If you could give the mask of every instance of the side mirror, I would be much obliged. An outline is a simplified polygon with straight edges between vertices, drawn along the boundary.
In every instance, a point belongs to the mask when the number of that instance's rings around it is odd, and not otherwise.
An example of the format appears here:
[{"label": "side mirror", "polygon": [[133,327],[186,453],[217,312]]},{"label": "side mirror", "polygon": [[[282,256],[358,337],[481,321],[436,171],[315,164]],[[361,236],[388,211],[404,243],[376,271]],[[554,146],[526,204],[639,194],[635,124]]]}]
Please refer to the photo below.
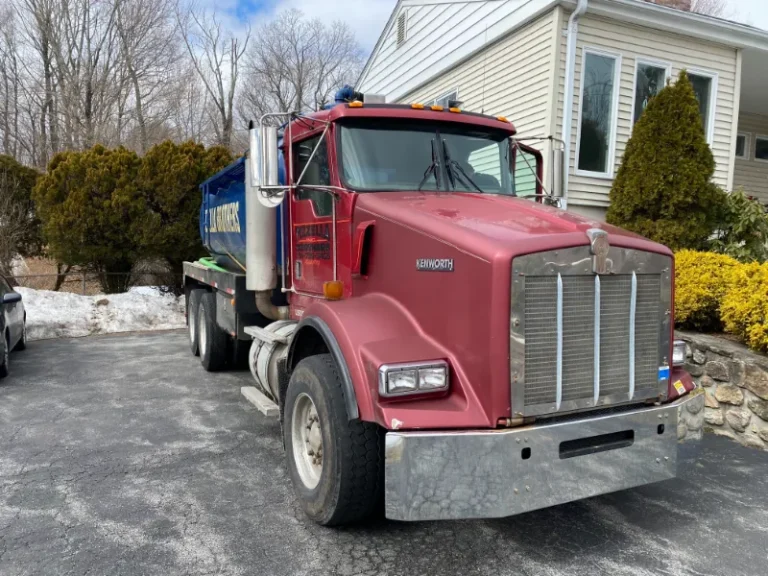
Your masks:
[{"label": "side mirror", "polygon": [[278,139],[277,128],[273,126],[262,126],[258,129],[252,120],[249,127],[249,158],[250,186],[255,190],[257,198],[262,205],[269,208],[275,208],[281,203],[284,197],[284,191],[275,189],[269,190],[268,187],[279,187],[279,176]]},{"label": "side mirror", "polygon": [[22,300],[21,294],[15,292],[11,292],[3,295],[3,303],[6,304],[14,303],[18,302]]}]

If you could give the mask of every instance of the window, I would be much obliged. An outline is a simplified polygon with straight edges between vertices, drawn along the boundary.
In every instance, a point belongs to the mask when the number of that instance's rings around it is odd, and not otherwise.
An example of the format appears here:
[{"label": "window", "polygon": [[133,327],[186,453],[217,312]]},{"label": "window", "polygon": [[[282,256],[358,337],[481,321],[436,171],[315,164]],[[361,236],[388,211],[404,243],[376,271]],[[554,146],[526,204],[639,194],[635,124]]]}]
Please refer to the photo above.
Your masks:
[{"label": "window", "polygon": [[[328,216],[332,214],[332,198],[328,192],[304,187],[309,185],[322,186],[331,185],[327,153],[327,146],[325,140],[320,141],[321,134],[294,144],[293,148],[294,172],[293,178],[295,183],[307,166],[296,193],[296,200],[311,200],[316,216]],[[307,168],[308,160],[312,156],[312,160]],[[317,151],[311,156],[316,146]]]},{"label": "window", "polygon": [[768,136],[757,136],[755,140],[755,159],[761,161],[768,161]]},{"label": "window", "polygon": [[458,102],[458,91],[456,89],[434,100],[427,103],[428,106],[437,105],[442,106],[447,109],[451,106],[451,102]]},{"label": "window", "polygon": [[346,120],[340,125],[339,148],[341,176],[347,187],[359,192],[380,191],[413,191],[434,192],[442,190],[491,193],[513,195],[509,136],[508,132],[434,122],[412,122],[369,118],[354,120]]},{"label": "window", "polygon": [[401,46],[407,39],[407,11],[403,11],[397,18],[397,47]]},{"label": "window", "polygon": [[638,61],[636,68],[634,103],[633,120],[633,124],[637,122],[647,106],[650,99],[657,94],[665,86],[669,71],[669,67],[656,64],[646,63]]},{"label": "window", "polygon": [[735,157],[742,159],[748,159],[749,153],[749,135],[745,133],[738,133],[736,141],[736,150]]},{"label": "window", "polygon": [[619,57],[586,50],[583,51],[580,108],[580,121],[578,131],[577,158],[577,171],[609,175],[613,172],[614,127],[615,122],[618,92],[615,88],[615,81],[619,67]]},{"label": "window", "polygon": [[700,112],[705,136],[707,141],[711,143],[711,129],[712,113],[714,102],[714,89],[716,82],[716,76],[702,72],[688,72],[688,76],[691,82],[699,104]]}]

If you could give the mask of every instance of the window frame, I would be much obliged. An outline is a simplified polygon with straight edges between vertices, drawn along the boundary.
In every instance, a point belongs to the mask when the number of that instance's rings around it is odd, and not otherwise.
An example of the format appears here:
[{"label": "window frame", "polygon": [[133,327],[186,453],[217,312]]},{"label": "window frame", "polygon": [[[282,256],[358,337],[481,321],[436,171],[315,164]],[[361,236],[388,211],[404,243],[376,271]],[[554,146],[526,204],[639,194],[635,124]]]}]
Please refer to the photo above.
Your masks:
[{"label": "window frame", "polygon": [[707,123],[707,129],[705,135],[708,144],[712,147],[714,136],[714,127],[717,107],[718,79],[719,77],[717,72],[696,68],[686,68],[686,73],[689,75],[711,78],[710,91],[710,108],[708,112]]},{"label": "window frame", "polygon": [[758,158],[756,154],[757,152],[757,141],[762,140],[768,142],[768,134],[755,134],[755,142],[753,158],[756,162],[768,163],[768,159]]},{"label": "window frame", "polygon": [[[579,176],[609,180],[614,179],[615,169],[615,157],[617,138],[618,114],[622,60],[622,54],[588,46],[582,46],[579,94],[578,120],[574,163],[574,175]],[[607,172],[597,172],[579,169],[579,159],[582,125],[584,81],[586,70],[586,58],[588,54],[614,59],[614,73],[610,130],[611,130],[607,162]]]},{"label": "window frame", "polygon": [[459,88],[457,87],[450,90],[446,91],[439,96],[432,99],[427,103],[425,105],[429,106],[436,105],[438,101],[444,99],[448,96],[454,94],[456,95],[454,99],[458,101],[459,99]]},{"label": "window frame", "polygon": [[635,58],[635,63],[633,77],[632,106],[631,104],[631,120],[630,135],[633,130],[636,123],[634,117],[637,94],[637,82],[639,67],[642,65],[649,66],[665,70],[665,75],[664,80],[665,86],[671,77],[672,69],[671,63],[640,56]]},{"label": "window frame", "polygon": [[751,148],[751,133],[747,132],[737,131],[737,142],[738,138],[743,136],[745,138],[744,155],[739,156],[734,148],[734,158],[736,159],[748,161],[750,160]]}]

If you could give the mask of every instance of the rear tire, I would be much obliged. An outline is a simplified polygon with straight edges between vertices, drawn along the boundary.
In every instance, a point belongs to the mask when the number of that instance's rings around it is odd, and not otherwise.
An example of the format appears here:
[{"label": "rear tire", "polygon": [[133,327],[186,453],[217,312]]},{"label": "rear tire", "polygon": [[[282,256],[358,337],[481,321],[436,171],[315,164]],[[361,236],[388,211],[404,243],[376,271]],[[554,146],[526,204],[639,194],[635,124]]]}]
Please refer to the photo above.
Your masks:
[{"label": "rear tire", "polygon": [[300,361],[291,375],[285,400],[283,433],[291,479],[296,493],[306,514],[318,524],[329,526],[348,524],[364,519],[376,511],[383,494],[383,433],[377,425],[366,422],[348,420],[341,383],[334,361],[329,354],[310,356]]},{"label": "rear tire", "polygon": [[188,298],[187,313],[188,332],[191,352],[195,356],[199,356],[198,327],[198,322],[199,304],[201,296],[205,291],[201,289],[194,289],[190,291]]},{"label": "rear tire", "polygon": [[200,299],[198,314],[198,340],[201,362],[205,370],[211,372],[219,371],[227,364],[227,334],[219,328],[216,322],[216,308],[215,295],[210,292],[205,292]]}]

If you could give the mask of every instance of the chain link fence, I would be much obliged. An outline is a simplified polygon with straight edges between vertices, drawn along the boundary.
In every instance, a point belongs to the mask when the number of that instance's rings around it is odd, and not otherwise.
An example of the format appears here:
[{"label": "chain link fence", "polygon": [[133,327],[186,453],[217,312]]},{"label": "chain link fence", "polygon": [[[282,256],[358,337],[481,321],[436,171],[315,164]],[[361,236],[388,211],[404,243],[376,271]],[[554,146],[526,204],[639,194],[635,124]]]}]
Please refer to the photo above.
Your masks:
[{"label": "chain link fence", "polygon": [[181,277],[177,274],[165,271],[132,273],[128,274],[120,273],[102,274],[84,271],[71,271],[60,274],[40,274],[18,275],[8,277],[9,281],[17,286],[41,290],[47,290],[65,292],[86,295],[123,292],[135,287],[154,287],[164,292],[175,293],[179,291],[181,284]]}]

